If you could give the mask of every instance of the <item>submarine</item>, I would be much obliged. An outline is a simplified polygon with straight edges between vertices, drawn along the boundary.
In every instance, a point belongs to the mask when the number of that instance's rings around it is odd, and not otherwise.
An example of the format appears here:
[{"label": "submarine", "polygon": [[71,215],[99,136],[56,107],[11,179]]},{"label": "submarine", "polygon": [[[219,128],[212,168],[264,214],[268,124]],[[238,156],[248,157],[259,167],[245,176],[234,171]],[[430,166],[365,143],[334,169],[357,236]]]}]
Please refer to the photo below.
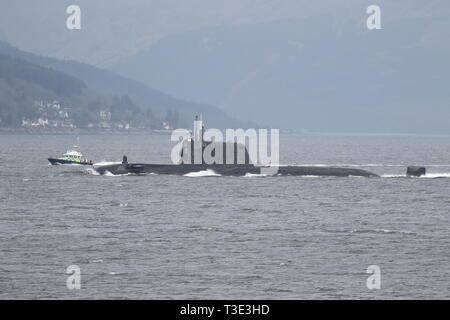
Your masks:
[{"label": "submarine", "polygon": [[[224,176],[236,176],[257,175],[261,174],[261,167],[254,165],[243,165],[215,164],[211,165],[203,164],[157,164],[129,163],[124,161],[120,163],[96,166],[94,163],[94,168],[99,174],[112,173],[113,175],[134,174],[155,174],[178,175],[183,175],[210,170],[219,175]],[[379,176],[366,170],[351,168],[329,167],[301,166],[279,166],[277,173],[273,176],[317,176],[340,177],[379,177]]]},{"label": "submarine", "polygon": [[[101,174],[109,173],[114,175],[135,174],[139,175],[146,174],[175,175],[183,175],[207,171],[211,171],[215,174],[223,176],[269,175],[276,176],[315,176],[338,177],[379,177],[378,175],[368,171],[356,168],[313,166],[272,166],[274,167],[253,164],[251,160],[247,149],[244,144],[236,142],[224,142],[206,141],[203,139],[204,135],[204,127],[201,117],[196,116],[194,124],[194,132],[190,139],[183,140],[180,152],[180,159],[185,159],[177,164],[160,164],[130,163],[127,156],[123,156],[122,162],[110,163],[101,163],[93,165],[94,170]],[[223,160],[221,163],[207,164],[202,157],[197,165],[195,161],[195,152],[200,149],[202,152],[207,148],[214,150],[211,154],[214,156],[215,151],[220,149],[222,152]],[[244,161],[238,161],[238,154],[244,154]],[[268,174],[262,172],[264,172],[271,172]]]}]

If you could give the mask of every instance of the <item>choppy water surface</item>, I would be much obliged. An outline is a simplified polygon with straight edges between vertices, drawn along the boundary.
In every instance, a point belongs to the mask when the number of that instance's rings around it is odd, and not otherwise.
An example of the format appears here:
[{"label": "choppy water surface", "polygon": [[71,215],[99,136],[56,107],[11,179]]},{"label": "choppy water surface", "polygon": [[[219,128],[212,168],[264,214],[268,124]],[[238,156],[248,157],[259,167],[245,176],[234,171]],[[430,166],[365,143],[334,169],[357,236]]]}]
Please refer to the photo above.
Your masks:
[{"label": "choppy water surface", "polygon": [[[355,166],[381,174],[382,178],[254,177],[97,176],[82,167],[48,166],[46,157],[59,155],[76,142],[76,135],[0,135],[0,298],[66,298],[70,299],[87,298],[187,299],[208,298],[261,299],[450,298],[450,137],[315,136],[285,135],[281,137],[282,164],[305,164]],[[169,137],[162,135],[111,135],[80,135],[83,154],[96,161],[120,160],[125,153],[130,161],[169,163],[170,148]],[[366,268],[370,265],[380,265],[382,276],[382,290],[371,291],[366,288]],[[66,268],[70,265],[81,266],[82,290],[66,289]],[[427,178],[404,178],[407,165],[426,165],[430,173]]]}]

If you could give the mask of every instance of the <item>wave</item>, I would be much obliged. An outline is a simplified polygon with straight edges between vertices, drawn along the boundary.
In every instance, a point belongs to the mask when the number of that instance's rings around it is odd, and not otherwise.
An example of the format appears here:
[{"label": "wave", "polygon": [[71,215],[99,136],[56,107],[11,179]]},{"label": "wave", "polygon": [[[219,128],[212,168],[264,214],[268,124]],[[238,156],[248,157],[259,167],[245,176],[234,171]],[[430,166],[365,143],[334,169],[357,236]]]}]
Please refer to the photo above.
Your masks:
[{"label": "wave", "polygon": [[429,179],[446,178],[450,178],[450,173],[427,173],[426,175],[419,177],[408,177],[407,175],[403,174],[389,174],[381,175],[382,178],[406,178],[425,179]]},{"label": "wave", "polygon": [[99,176],[113,177],[126,176],[131,175],[129,174],[114,174],[109,171],[106,170],[103,174],[101,174],[93,168],[89,168],[84,171],[90,175]]},{"label": "wave", "polygon": [[217,173],[213,170],[209,169],[206,170],[204,170],[196,172],[191,172],[183,175],[186,177],[204,177],[219,176],[223,176]]},{"label": "wave", "polygon": [[304,176],[300,176],[298,177],[305,178],[324,178],[324,176],[312,175],[302,175]]},{"label": "wave", "polygon": [[101,259],[97,259],[89,261],[91,263],[101,263],[104,261]]},{"label": "wave", "polygon": [[98,176],[101,174],[93,168],[88,168],[84,171],[86,172],[90,175],[93,175]]},{"label": "wave", "polygon": [[93,164],[93,166],[94,168],[99,166],[103,166],[114,165],[123,163],[121,162],[115,162],[101,161],[103,162],[98,162]]},{"label": "wave", "polygon": [[76,168],[83,167],[85,166],[83,164],[73,163],[60,163],[53,165],[49,163],[49,166],[52,167],[72,167]]},{"label": "wave", "polygon": [[266,177],[269,175],[265,174],[260,174],[246,173],[244,177]]},{"label": "wave", "polygon": [[[116,175],[107,170],[106,170],[103,175],[103,176],[112,177],[125,176],[122,174]],[[129,174],[124,174],[127,175]]]},{"label": "wave", "polygon": [[424,176],[420,177],[421,178],[450,178],[450,173],[428,173]]},{"label": "wave", "polygon": [[403,174],[404,175],[398,174],[385,174],[380,176],[383,178],[406,178],[407,176]]},{"label": "wave", "polygon": [[380,229],[354,229],[349,232],[351,233],[364,233],[387,234],[393,234],[412,235],[416,235],[416,233],[414,232],[409,231],[405,230],[398,230]]}]

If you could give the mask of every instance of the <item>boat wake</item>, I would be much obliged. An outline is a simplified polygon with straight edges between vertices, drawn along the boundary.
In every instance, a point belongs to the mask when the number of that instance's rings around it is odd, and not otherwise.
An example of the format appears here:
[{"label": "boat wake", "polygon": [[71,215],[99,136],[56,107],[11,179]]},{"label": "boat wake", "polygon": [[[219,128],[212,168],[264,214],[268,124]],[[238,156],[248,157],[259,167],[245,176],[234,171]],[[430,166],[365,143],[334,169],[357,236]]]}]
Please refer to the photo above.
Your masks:
[{"label": "boat wake", "polygon": [[349,232],[352,234],[391,234],[410,235],[416,235],[416,233],[411,231],[405,230],[398,230],[380,229],[354,229]]},{"label": "boat wake", "polygon": [[101,173],[96,170],[93,168],[87,168],[89,169],[85,169],[85,172],[90,175],[97,176],[114,177],[126,176],[133,175],[128,173],[126,174],[114,174],[109,171],[105,171],[104,173]]},{"label": "boat wake", "polygon": [[244,177],[266,177],[270,175],[264,174],[260,174],[246,173]]},{"label": "boat wake", "polygon": [[209,169],[206,170],[194,172],[191,172],[183,175],[183,176],[188,177],[209,177],[218,176],[222,176],[222,175],[217,173],[213,170]]},{"label": "boat wake", "polygon": [[112,165],[121,164],[121,162],[112,162],[105,161],[101,162],[98,162],[93,164],[93,166],[94,168],[104,166]]},{"label": "boat wake", "polygon": [[446,178],[450,178],[450,173],[427,173],[426,175],[419,177],[408,177],[407,175],[397,174],[389,174],[381,175],[382,178],[406,178],[425,179],[433,179]]},{"label": "boat wake", "polygon": [[90,175],[99,176],[100,174],[100,173],[96,171],[96,170],[92,168],[89,168],[84,171]]}]

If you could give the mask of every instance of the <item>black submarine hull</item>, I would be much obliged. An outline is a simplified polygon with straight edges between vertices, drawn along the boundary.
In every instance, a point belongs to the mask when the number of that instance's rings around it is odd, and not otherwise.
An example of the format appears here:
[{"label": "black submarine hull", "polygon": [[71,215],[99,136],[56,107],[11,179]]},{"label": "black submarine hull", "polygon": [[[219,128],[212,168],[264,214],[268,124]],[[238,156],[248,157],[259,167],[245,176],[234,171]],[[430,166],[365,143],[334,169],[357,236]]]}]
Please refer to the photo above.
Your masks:
[{"label": "black submarine hull", "polygon": [[[209,170],[213,171],[217,174],[224,176],[244,176],[250,174],[261,174],[261,167],[250,165],[230,165],[182,164],[178,165],[170,164],[156,164],[124,163],[118,163],[116,164],[100,165],[98,166],[94,165],[94,169],[100,174],[104,174],[108,172],[115,175],[128,174],[157,174],[182,175]],[[361,169],[349,168],[309,166],[279,166],[277,171],[272,175],[279,176],[319,176],[342,177],[348,177],[352,176],[359,177],[378,177],[378,175]]]}]

